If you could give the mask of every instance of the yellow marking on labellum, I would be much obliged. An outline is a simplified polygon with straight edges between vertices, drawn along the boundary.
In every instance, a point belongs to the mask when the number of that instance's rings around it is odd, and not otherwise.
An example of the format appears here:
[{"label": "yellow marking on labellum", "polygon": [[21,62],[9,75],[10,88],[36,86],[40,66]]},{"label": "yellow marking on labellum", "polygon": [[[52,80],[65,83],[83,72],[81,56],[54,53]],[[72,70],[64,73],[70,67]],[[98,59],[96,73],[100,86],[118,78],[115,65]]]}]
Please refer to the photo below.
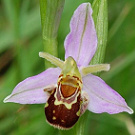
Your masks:
[{"label": "yellow marking on labellum", "polygon": [[45,107],[45,108],[49,106],[48,102],[46,102]]},{"label": "yellow marking on labellum", "polygon": [[80,116],[80,108],[76,114],[78,116]]},{"label": "yellow marking on labellum", "polygon": [[54,115],[52,119],[55,120],[56,120],[56,117]]},{"label": "yellow marking on labellum", "polygon": [[77,97],[78,97],[80,93],[79,91],[75,97],[75,101],[74,99],[73,102],[69,103],[71,104],[61,101],[62,100],[58,101],[56,94],[57,96],[57,93],[54,94],[55,100],[54,105],[61,105],[61,104],[65,105],[67,109],[71,109],[73,104],[77,102]]},{"label": "yellow marking on labellum", "polygon": [[63,120],[61,120],[61,122],[66,122]]},{"label": "yellow marking on labellum", "polygon": [[55,113],[55,110],[53,110],[53,113]]}]

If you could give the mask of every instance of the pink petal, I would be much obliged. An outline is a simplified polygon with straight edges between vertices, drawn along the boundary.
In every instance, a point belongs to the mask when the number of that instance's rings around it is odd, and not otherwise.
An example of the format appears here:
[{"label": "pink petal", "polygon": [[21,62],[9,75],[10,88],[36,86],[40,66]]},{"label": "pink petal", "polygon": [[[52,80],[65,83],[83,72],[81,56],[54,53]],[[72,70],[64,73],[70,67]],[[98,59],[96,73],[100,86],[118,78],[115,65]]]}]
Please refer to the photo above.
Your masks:
[{"label": "pink petal", "polygon": [[110,114],[112,114],[122,112],[127,112],[131,114],[133,113],[133,110],[129,107],[128,106],[124,99],[124,98],[120,97],[122,96],[120,95],[110,87],[100,78],[91,74],[89,74],[83,78],[83,91],[84,89],[87,93],[89,97],[89,102],[88,109],[93,112],[98,113],[106,112]]},{"label": "pink petal", "polygon": [[47,92],[44,92],[44,88],[50,86],[50,87],[55,84],[57,83],[58,76],[60,75],[61,70],[58,68],[50,68],[45,71],[35,76],[30,77],[21,82],[17,85],[9,96],[4,99],[4,102],[13,102],[23,104],[34,104],[45,103],[47,101],[48,97],[49,96]]},{"label": "pink petal", "polygon": [[74,13],[70,23],[70,27],[71,31],[70,32],[67,36],[64,43],[65,47],[65,58],[72,56],[75,60],[76,61],[78,66],[87,66],[89,63],[91,59],[95,53],[97,46],[97,39],[96,32],[94,24],[92,17],[92,11],[90,3],[83,3],[78,7]]}]

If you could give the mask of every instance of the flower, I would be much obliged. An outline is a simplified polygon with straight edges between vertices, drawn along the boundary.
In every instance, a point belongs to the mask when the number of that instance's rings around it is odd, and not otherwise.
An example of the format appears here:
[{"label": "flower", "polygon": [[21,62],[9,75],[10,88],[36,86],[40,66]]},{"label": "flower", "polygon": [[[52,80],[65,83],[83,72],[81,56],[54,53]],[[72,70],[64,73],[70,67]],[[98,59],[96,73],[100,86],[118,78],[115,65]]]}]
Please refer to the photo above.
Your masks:
[{"label": "flower", "polygon": [[58,68],[50,68],[39,74],[35,76],[28,78],[21,82],[17,85],[9,96],[4,99],[4,102],[13,102],[23,104],[39,104],[46,103],[45,110],[46,117],[48,122],[52,125],[59,128],[66,129],[72,127],[76,123],[78,119],[85,111],[87,109],[92,112],[97,113],[101,113],[106,112],[112,114],[123,112],[123,111],[132,114],[133,110],[129,107],[123,98],[115,91],[109,86],[99,77],[92,74],[91,73],[102,71],[108,71],[110,67],[110,64],[88,65],[92,58],[95,53],[97,46],[97,37],[95,28],[94,23],[92,17],[92,11],[90,3],[83,3],[78,7],[74,13],[70,23],[70,27],[71,31],[67,36],[64,43],[65,49],[65,62],[47,53],[40,52],[39,56],[44,58],[53,63]]}]

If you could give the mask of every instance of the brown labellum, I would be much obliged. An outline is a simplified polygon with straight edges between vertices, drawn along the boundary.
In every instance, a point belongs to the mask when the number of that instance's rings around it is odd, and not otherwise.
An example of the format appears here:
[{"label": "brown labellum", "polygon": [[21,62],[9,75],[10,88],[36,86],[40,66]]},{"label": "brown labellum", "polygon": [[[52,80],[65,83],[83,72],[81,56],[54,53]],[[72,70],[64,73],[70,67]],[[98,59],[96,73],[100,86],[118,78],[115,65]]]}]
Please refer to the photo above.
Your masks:
[{"label": "brown labellum", "polygon": [[46,104],[45,108],[45,112],[46,118],[49,123],[50,124],[55,127],[62,129],[68,129],[72,127],[78,120],[80,116],[81,100],[81,91],[78,80],[72,76],[66,76],[64,79],[61,75],[58,82],[58,86],[53,92],[50,96]]}]

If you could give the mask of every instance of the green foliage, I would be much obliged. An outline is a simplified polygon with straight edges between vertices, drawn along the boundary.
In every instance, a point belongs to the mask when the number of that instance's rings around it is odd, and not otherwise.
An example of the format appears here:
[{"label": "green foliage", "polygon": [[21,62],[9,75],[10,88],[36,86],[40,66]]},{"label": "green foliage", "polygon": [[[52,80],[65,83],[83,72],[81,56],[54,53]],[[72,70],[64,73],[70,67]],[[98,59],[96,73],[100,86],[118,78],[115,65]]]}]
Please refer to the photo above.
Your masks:
[{"label": "green foliage", "polygon": [[[47,124],[45,119],[44,112],[44,105],[22,105],[11,103],[7,103],[5,104],[2,102],[5,97],[10,94],[15,85],[27,77],[38,74],[44,70],[44,60],[38,57],[39,51],[43,51],[42,38],[41,23],[40,14],[39,1],[35,0],[1,0],[0,3],[0,72],[0,135],[23,135],[27,134],[32,135],[32,134],[41,135],[49,134],[50,135],[58,135],[59,133],[57,129],[55,129]],[[135,11],[135,1],[122,0],[108,0],[108,8],[109,14],[108,16],[109,32],[105,60],[106,63],[110,63],[112,68],[108,73],[102,73],[101,77],[105,79],[108,84],[122,95],[126,100],[130,107],[132,107],[135,111],[135,82],[134,84],[135,76],[135,44],[135,19],[134,15]],[[85,131],[85,135],[127,135],[131,135],[135,134],[135,129],[129,127],[133,126],[134,128],[135,114],[131,115],[124,113],[119,114],[115,115],[103,114],[96,114],[87,111],[88,115],[88,119],[85,122],[86,126]],[[60,24],[58,35],[58,54],[61,59],[64,59],[64,49],[63,45],[65,37],[69,31],[69,22],[74,10],[75,10],[80,3],[85,2],[92,2],[92,0],[77,0],[76,2],[71,0],[66,0]]]}]

